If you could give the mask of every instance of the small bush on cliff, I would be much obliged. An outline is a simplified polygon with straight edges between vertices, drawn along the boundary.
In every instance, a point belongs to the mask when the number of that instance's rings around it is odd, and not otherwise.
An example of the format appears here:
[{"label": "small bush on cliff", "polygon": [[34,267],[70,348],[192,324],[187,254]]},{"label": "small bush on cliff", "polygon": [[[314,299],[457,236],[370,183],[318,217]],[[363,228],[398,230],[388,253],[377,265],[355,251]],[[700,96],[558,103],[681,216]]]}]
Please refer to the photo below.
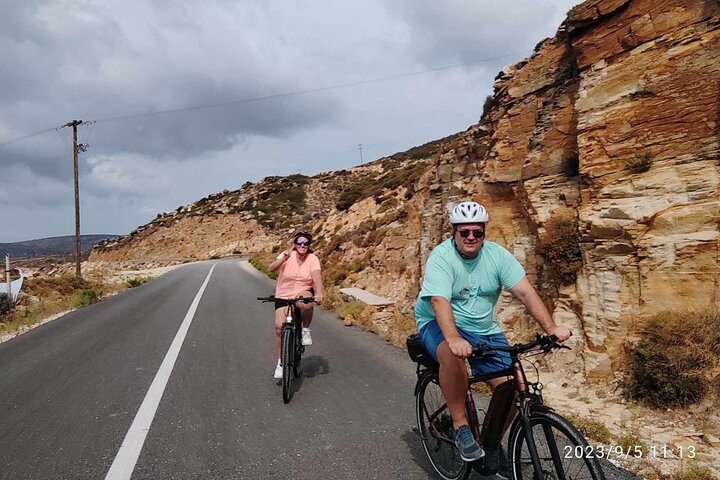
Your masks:
[{"label": "small bush on cliff", "polygon": [[627,377],[624,385],[626,397],[655,408],[684,407],[698,402],[708,393],[715,397],[716,402],[720,400],[720,311],[699,313],[695,312],[665,312],[652,317],[643,328],[641,340],[634,346],[628,347],[628,368]]},{"label": "small bush on cliff", "polygon": [[651,168],[652,162],[652,155],[649,151],[645,150],[637,153],[631,158],[626,159],[625,162],[626,168],[633,173],[642,173],[646,172]]},{"label": "small bush on cliff", "polygon": [[485,100],[483,104],[483,109],[481,117],[481,119],[487,115],[492,109],[495,106],[496,102],[495,97],[492,95],[488,95]]},{"label": "small bush on cliff", "polygon": [[[341,193],[336,204],[336,208],[341,211],[349,209],[353,204],[371,196],[376,196],[385,189],[390,190],[394,190],[402,186],[408,187],[408,192],[414,191],[413,186],[425,171],[427,167],[426,162],[419,161],[400,168],[389,170],[383,175],[377,178],[365,178],[347,186]],[[425,158],[424,154],[416,158]]]},{"label": "small bush on cliff", "polygon": [[550,218],[545,225],[545,233],[539,238],[538,252],[544,259],[549,275],[565,286],[575,282],[577,273],[582,266],[582,258],[580,244],[580,237],[576,219],[570,211],[561,210],[558,214]]}]

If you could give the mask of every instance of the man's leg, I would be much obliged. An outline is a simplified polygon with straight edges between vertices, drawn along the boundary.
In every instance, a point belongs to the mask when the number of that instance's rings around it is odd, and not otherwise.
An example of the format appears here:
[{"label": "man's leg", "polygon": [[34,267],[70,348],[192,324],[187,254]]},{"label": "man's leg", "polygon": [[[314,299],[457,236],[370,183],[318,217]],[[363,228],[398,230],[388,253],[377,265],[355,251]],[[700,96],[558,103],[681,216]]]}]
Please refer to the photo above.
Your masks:
[{"label": "man's leg", "polygon": [[468,385],[467,365],[465,360],[457,357],[453,354],[443,336],[437,322],[431,322],[419,329],[427,351],[435,353],[435,357],[439,364],[439,383],[449,411],[452,417],[454,430],[453,439],[461,458],[468,462],[478,460],[484,456],[484,452],[475,439],[469,426],[465,408],[465,402]]},{"label": "man's leg", "polygon": [[465,360],[459,358],[452,353],[448,345],[447,341],[443,340],[438,347],[436,351],[436,356],[440,365],[439,376],[440,386],[446,401],[453,420],[453,427],[456,429],[464,425],[468,425],[468,420],[466,415],[465,406],[466,393],[468,388],[468,378]]}]

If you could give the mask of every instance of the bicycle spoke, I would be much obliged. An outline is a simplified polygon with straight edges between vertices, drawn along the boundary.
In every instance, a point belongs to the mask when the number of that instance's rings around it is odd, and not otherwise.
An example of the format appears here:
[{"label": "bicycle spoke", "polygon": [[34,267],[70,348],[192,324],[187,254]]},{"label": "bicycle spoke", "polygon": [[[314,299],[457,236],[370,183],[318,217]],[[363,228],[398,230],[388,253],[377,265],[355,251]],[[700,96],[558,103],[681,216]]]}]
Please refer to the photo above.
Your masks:
[{"label": "bicycle spoke", "polygon": [[418,425],[425,450],[432,465],[441,478],[449,480],[458,480],[466,478],[470,470],[469,464],[465,463],[460,457],[452,441],[453,433],[453,424],[442,393],[435,377],[425,378],[418,394],[416,411],[418,418]]},{"label": "bicycle spoke", "polygon": [[[584,454],[587,443],[579,432],[563,418],[553,413],[542,413],[531,418],[533,435],[542,473],[542,480],[589,480],[604,479],[603,475],[596,459],[592,458],[585,458]],[[518,479],[534,479],[534,468],[524,434],[521,429],[514,433],[511,439],[511,446],[514,450],[514,459]]]}]

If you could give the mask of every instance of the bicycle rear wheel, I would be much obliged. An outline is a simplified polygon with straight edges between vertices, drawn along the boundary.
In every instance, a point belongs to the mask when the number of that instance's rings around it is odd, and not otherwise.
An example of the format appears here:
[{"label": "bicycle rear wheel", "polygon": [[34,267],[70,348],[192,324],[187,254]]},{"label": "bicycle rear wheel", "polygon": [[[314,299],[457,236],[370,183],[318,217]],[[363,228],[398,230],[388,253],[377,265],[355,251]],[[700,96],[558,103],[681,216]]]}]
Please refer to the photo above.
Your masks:
[{"label": "bicycle rear wheel", "polygon": [[530,420],[533,439],[542,469],[541,475],[534,477],[534,470],[524,428],[519,418],[514,422],[509,438],[509,449],[515,480],[531,480],[535,479],[548,480],[562,479],[567,480],[605,480],[605,476],[598,462],[582,434],[566,419],[551,411],[533,411]]},{"label": "bicycle rear wheel", "polygon": [[420,384],[416,398],[416,409],[417,421],[422,443],[428,458],[433,468],[440,477],[446,480],[463,480],[467,478],[471,470],[471,465],[461,459],[453,441],[454,432],[452,418],[446,404],[440,387],[437,373],[429,373],[420,378]]},{"label": "bicycle rear wheel", "polygon": [[282,379],[283,398],[284,403],[288,403],[292,396],[292,382],[293,376],[292,371],[294,360],[294,332],[289,328],[285,328],[282,330],[281,343],[281,360],[283,372]]}]

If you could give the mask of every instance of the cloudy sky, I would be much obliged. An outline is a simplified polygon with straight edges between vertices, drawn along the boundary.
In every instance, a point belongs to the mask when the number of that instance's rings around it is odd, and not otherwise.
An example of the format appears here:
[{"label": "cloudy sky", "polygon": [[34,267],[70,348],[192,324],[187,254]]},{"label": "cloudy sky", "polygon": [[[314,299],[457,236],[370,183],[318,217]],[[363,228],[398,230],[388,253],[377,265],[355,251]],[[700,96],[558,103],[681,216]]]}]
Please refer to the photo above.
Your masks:
[{"label": "cloudy sky", "polygon": [[484,99],[492,90],[493,78],[502,67],[528,57],[537,42],[553,34],[576,0],[366,0],[359,2],[320,0],[0,0],[0,202],[4,219],[0,224],[0,243],[74,234],[73,185],[71,128],[56,128],[74,119],[96,122],[79,128],[79,141],[90,146],[80,159],[82,233],[126,233],[163,213],[224,189],[232,190],[270,175],[313,174],[360,164],[359,143],[366,162],[466,129],[479,119]]}]

